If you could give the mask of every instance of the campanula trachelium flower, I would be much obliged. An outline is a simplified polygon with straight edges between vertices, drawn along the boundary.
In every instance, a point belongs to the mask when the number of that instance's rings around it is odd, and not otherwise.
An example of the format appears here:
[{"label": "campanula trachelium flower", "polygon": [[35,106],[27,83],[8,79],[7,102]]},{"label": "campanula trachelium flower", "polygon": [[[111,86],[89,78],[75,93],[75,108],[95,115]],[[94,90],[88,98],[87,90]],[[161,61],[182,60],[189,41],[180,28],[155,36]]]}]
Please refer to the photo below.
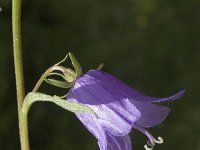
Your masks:
[{"label": "campanula trachelium flower", "polygon": [[90,114],[82,113],[76,113],[76,115],[83,124],[97,139],[100,150],[132,150],[132,146],[129,134],[132,128],[137,130],[141,132],[148,137],[148,141],[146,146],[145,144],[145,149],[152,149],[156,143],[162,143],[163,141],[161,137],[155,138],[147,131],[147,128],[153,127],[163,122],[171,110],[167,107],[154,104],[156,102],[171,100],[175,100],[179,98],[184,94],[185,90],[183,90],[174,95],[169,97],[159,98],[152,97],[144,95],[137,91],[131,88],[124,83],[113,76],[102,71],[96,70],[91,70],[82,76],[77,79],[71,89],[67,97],[69,101],[77,102],[88,106],[92,108],[97,115],[97,118]]}]

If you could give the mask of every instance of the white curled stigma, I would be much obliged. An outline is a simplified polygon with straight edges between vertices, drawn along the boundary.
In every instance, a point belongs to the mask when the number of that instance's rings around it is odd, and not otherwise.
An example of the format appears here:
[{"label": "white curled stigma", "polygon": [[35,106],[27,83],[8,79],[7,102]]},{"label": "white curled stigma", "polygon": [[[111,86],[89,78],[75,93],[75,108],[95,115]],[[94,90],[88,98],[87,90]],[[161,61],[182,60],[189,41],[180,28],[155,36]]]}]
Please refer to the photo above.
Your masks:
[{"label": "white curled stigma", "polygon": [[163,138],[162,137],[158,137],[158,139],[154,138],[146,129],[135,124],[134,123],[133,128],[135,128],[136,129],[148,137],[149,141],[148,139],[146,146],[145,144],[144,147],[146,150],[153,150],[153,149],[156,143],[157,144],[162,144],[163,142]]},{"label": "white curled stigma", "polygon": [[152,138],[154,139],[150,139],[149,142],[148,140],[146,145],[144,145],[145,150],[146,149],[147,150],[153,150],[153,148],[155,145],[156,144],[162,144],[164,140],[163,139],[162,137],[158,137],[158,139]]}]

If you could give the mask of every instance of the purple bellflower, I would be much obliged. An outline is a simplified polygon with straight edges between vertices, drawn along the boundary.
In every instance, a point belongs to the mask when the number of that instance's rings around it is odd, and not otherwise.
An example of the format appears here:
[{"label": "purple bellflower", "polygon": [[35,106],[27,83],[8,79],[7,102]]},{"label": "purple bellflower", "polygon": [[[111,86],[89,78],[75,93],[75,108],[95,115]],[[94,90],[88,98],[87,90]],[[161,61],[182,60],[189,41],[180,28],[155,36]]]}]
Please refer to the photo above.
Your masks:
[{"label": "purple bellflower", "polygon": [[148,132],[146,128],[152,127],[157,125],[163,122],[171,110],[167,107],[162,106],[153,104],[153,102],[159,102],[169,100],[175,100],[179,98],[184,94],[185,90],[183,90],[172,96],[163,98],[157,98],[146,96],[131,88],[113,76],[104,72],[97,70],[91,70],[81,77],[76,80],[67,97],[69,101],[77,102],[88,106],[94,110],[98,117],[97,118],[91,114],[81,113],[76,113],[76,115],[86,128],[98,139],[98,143],[100,150],[132,150],[131,140],[130,139],[129,134],[132,128],[136,129],[146,135],[148,139],[147,145],[143,146],[148,150],[151,150],[157,142],[159,144],[163,142],[163,140],[161,137],[155,138]]}]

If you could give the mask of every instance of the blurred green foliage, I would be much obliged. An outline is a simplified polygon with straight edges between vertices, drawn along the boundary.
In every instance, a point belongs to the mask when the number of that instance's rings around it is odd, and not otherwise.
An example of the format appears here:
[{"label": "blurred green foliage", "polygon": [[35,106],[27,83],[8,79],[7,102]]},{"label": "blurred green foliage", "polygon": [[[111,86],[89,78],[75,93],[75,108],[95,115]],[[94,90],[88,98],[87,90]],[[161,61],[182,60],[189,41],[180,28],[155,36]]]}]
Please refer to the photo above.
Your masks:
[{"label": "blurred green foliage", "polygon": [[[22,12],[23,52],[26,87],[27,92],[31,90],[39,77],[48,67],[62,59],[69,51],[73,52],[80,62],[85,72],[91,68],[95,68],[102,62],[106,63],[104,70],[116,76],[131,86],[148,95],[155,96],[167,96],[172,94],[183,88],[187,89],[186,95],[179,101],[166,103],[164,104],[172,108],[172,112],[163,124],[150,130],[157,136],[161,136],[165,139],[164,144],[155,147],[155,150],[200,150],[200,102],[199,98],[200,80],[200,8],[200,1],[196,0],[150,0],[81,0],[77,1],[73,0],[61,0],[57,1],[49,0],[28,0],[23,2]],[[38,103],[33,105],[29,115],[30,139],[32,150],[98,150],[96,140],[81,124],[72,113],[64,111],[55,105],[51,104]],[[15,90],[15,84],[12,49],[11,14],[11,0],[1,0],[0,4],[4,10],[0,14],[0,127],[0,150],[19,150],[19,143],[17,113]],[[137,150],[142,149],[147,139],[137,131],[133,130],[131,135],[133,144],[133,149]],[[40,91],[47,93],[64,95],[67,91],[49,87],[44,84]]]}]

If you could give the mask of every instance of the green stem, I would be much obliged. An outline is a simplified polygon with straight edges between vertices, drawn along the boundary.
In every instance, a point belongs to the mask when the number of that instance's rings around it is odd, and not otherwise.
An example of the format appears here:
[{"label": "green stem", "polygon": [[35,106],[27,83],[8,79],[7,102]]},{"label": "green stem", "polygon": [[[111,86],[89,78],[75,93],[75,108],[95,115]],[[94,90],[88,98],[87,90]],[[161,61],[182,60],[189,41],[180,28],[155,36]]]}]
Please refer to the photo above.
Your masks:
[{"label": "green stem", "polygon": [[22,58],[21,39],[21,0],[12,0],[12,20],[13,38],[13,48],[14,60],[15,72],[16,82],[17,100],[18,111],[19,129],[20,137],[21,149],[24,150],[29,150],[28,132],[27,121],[27,116],[21,115],[21,109],[23,104],[23,100],[25,95],[24,85],[23,68]]},{"label": "green stem", "polygon": [[19,118],[20,133],[21,143],[21,150],[30,150],[29,142],[28,131],[28,114],[26,112],[20,111]]}]

